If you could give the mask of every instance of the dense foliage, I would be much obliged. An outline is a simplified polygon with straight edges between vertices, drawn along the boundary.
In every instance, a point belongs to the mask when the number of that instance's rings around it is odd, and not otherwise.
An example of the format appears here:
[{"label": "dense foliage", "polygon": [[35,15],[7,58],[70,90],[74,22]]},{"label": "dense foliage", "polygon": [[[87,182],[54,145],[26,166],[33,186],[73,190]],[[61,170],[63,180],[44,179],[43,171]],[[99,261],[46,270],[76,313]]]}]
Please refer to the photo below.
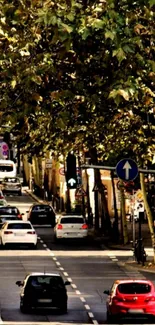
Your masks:
[{"label": "dense foliage", "polygon": [[152,158],[155,143],[153,135],[155,130],[154,116],[155,112],[154,103],[154,91],[155,69],[154,55],[155,50],[154,43],[155,24],[154,13],[155,0],[138,0],[134,2],[130,0],[101,0],[93,1],[89,0],[81,1],[68,0],[64,1],[18,0],[0,0],[0,7],[1,16],[0,25],[0,64],[1,68],[0,81],[0,108],[2,121],[11,123],[12,131],[16,136],[22,147],[29,152],[42,154],[48,147],[62,154],[71,148],[79,149],[83,147],[88,150],[96,147],[99,159],[106,159],[130,152],[138,161],[139,157],[146,159]]}]

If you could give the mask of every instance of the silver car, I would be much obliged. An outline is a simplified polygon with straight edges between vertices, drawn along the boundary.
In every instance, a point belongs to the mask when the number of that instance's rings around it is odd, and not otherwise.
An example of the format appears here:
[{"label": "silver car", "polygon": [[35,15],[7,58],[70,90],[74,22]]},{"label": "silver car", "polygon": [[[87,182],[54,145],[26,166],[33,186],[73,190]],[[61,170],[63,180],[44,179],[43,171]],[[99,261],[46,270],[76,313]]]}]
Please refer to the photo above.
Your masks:
[{"label": "silver car", "polygon": [[18,194],[20,197],[22,194],[22,185],[19,178],[17,177],[5,177],[2,183],[2,189],[3,193],[10,194],[15,193],[13,194]]}]

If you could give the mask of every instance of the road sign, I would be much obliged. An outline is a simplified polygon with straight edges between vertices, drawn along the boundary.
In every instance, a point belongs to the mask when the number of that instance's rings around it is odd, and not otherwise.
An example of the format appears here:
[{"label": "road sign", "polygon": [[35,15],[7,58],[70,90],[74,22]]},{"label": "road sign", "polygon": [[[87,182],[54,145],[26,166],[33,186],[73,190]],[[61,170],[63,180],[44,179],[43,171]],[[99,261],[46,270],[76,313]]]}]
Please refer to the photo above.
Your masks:
[{"label": "road sign", "polygon": [[51,169],[52,168],[52,164],[47,164],[46,162],[45,168],[47,169]]},{"label": "road sign", "polygon": [[50,169],[52,168],[52,159],[46,159],[45,162],[45,168]]},{"label": "road sign", "polygon": [[133,180],[137,177],[138,173],[138,167],[135,161],[129,158],[126,158],[119,161],[116,166],[116,171],[118,178],[119,178],[124,181],[129,181]]},{"label": "road sign", "polygon": [[65,171],[64,167],[60,167],[62,168],[59,168],[59,174],[63,176],[65,176]]},{"label": "road sign", "polygon": [[78,188],[77,188],[75,192],[75,197],[79,197],[86,196],[87,195],[85,190],[84,190],[82,186]]},{"label": "road sign", "polygon": [[68,182],[67,183],[71,186],[69,187],[74,188],[75,184],[76,184],[76,180],[73,178],[68,179]]}]

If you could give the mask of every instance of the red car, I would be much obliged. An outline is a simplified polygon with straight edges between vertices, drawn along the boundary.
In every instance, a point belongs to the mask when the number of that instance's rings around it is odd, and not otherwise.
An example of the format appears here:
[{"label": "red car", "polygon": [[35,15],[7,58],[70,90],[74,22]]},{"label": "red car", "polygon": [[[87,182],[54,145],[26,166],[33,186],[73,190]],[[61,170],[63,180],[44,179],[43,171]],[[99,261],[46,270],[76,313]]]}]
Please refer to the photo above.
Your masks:
[{"label": "red car", "polygon": [[152,281],[146,280],[133,280],[116,280],[113,284],[110,290],[105,290],[103,293],[108,294],[107,305],[107,320],[108,322],[116,320],[116,318],[125,317],[137,317],[135,316],[142,317],[155,317],[155,287]]}]

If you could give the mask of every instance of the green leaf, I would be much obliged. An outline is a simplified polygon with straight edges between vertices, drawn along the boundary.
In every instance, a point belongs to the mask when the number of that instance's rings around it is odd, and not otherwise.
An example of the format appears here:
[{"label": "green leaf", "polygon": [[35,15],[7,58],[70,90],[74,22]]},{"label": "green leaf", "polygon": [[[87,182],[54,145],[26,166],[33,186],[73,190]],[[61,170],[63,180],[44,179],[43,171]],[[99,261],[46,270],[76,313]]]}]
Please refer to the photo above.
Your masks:
[{"label": "green leaf", "polygon": [[67,16],[67,19],[72,22],[73,20],[74,22],[75,15],[74,17],[73,13],[70,12]]},{"label": "green leaf", "polygon": [[127,101],[129,100],[129,95],[128,91],[121,89],[120,88],[117,92],[117,94],[121,96]]},{"label": "green leaf", "polygon": [[110,31],[106,31],[105,35],[105,39],[111,38],[109,39],[114,40],[115,36],[115,32]]},{"label": "green leaf", "polygon": [[64,31],[65,30],[67,33],[71,34],[69,33],[72,33],[73,29],[74,28],[64,23],[60,23],[62,24],[60,25]]},{"label": "green leaf", "polygon": [[94,19],[93,24],[92,22],[92,27],[96,29],[102,29],[104,25],[104,22],[102,20],[98,19]]},{"label": "green leaf", "polygon": [[116,56],[118,60],[119,64],[120,63],[125,59],[126,59],[126,57],[125,53],[122,48],[118,48],[118,49],[113,51],[112,55],[113,57]]},{"label": "green leaf", "polygon": [[154,6],[155,4],[155,0],[149,0],[150,7]]}]

